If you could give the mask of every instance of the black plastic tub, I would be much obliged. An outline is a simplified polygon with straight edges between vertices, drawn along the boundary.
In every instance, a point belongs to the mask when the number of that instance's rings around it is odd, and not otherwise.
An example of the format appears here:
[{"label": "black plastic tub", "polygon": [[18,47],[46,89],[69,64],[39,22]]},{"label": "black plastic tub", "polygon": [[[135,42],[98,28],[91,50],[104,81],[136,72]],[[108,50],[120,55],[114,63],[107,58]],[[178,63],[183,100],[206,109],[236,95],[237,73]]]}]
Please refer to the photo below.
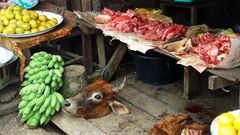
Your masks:
[{"label": "black plastic tub", "polygon": [[153,51],[149,51],[145,54],[135,51],[131,51],[130,54],[132,54],[135,62],[135,65],[137,76],[140,80],[146,83],[151,84],[157,85],[160,84],[165,84],[173,82],[182,77],[183,71],[183,67],[179,65],[176,64],[177,61],[173,59]]}]

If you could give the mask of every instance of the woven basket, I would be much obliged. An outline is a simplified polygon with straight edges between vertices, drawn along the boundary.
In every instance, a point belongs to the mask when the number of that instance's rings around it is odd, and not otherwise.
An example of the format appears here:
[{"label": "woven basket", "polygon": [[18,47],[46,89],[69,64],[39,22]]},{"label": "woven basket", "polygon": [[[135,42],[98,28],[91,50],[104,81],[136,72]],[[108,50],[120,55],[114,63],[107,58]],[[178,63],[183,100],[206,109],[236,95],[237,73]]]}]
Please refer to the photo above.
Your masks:
[{"label": "woven basket", "polygon": [[10,81],[10,78],[9,65],[5,65],[7,66],[0,67],[0,89],[1,89],[8,85]]}]

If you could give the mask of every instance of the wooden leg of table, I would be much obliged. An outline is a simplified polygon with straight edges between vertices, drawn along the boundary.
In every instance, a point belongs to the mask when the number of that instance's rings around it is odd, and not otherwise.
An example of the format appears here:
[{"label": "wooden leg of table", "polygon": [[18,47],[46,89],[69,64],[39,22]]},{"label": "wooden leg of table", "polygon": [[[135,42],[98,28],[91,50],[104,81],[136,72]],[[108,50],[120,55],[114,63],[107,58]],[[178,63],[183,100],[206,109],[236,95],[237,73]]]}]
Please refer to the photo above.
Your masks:
[{"label": "wooden leg of table", "polygon": [[127,45],[122,43],[120,43],[112,56],[103,72],[103,74],[102,75],[104,80],[109,81],[115,72],[124,55],[127,50]]},{"label": "wooden leg of table", "polygon": [[30,49],[25,49],[24,48],[23,53],[26,58],[26,62],[25,62],[27,66],[29,64],[31,55]]},{"label": "wooden leg of table", "polygon": [[93,60],[92,56],[93,58],[92,53],[92,36],[90,35],[86,35],[82,34],[82,46],[83,56],[84,56],[83,58],[83,62],[87,72],[89,74],[93,72]]},{"label": "wooden leg of table", "polygon": [[104,36],[102,34],[98,34],[97,37],[97,41],[98,55],[99,64],[102,71],[105,67],[106,65],[106,63],[105,51],[104,40]]},{"label": "wooden leg of table", "polygon": [[191,18],[190,23],[191,27],[192,25],[196,25],[197,23],[197,8],[193,7],[191,7],[191,13],[190,20]]},{"label": "wooden leg of table", "polygon": [[232,86],[231,89],[231,97],[230,95],[231,101],[231,108],[232,110],[239,109],[240,107],[240,86],[238,85],[234,85],[236,86]]},{"label": "wooden leg of table", "polygon": [[198,72],[191,67],[184,67],[184,97],[187,99],[191,99],[192,97],[200,92],[199,77],[199,76]]}]

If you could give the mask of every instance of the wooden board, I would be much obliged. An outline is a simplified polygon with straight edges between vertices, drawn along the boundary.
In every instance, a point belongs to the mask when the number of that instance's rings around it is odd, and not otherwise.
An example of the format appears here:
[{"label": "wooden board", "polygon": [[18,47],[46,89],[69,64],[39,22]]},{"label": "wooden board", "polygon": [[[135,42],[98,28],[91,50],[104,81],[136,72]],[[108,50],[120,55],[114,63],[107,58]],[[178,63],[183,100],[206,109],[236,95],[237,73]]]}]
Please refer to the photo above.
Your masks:
[{"label": "wooden board", "polygon": [[160,117],[166,114],[166,113],[175,114],[181,113],[179,111],[174,109],[170,107],[168,107],[168,104],[161,101],[155,99],[142,93],[135,89],[130,87],[127,87],[118,94],[120,96],[126,100],[130,102],[134,105],[139,107],[140,108],[144,111],[154,116],[155,117]]},{"label": "wooden board", "polygon": [[212,75],[213,76],[209,76],[208,79],[208,88],[211,90],[215,90],[229,86],[231,86],[236,84],[239,82],[233,82],[222,78],[218,76]]},{"label": "wooden board", "polygon": [[51,120],[54,124],[64,131],[66,134],[73,135],[104,135],[106,134],[94,126],[86,120],[82,118],[77,118],[69,114],[61,112],[57,113],[59,114],[54,115],[54,116]]}]

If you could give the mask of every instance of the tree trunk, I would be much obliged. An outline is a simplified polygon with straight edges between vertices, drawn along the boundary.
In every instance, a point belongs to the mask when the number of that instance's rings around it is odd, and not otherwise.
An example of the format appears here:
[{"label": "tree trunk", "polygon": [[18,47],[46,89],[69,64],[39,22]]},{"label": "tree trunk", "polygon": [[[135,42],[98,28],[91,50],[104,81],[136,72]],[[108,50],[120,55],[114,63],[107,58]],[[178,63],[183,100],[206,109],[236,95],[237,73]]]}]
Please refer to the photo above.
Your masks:
[{"label": "tree trunk", "polygon": [[81,92],[86,85],[87,83],[87,78],[86,74],[85,69],[82,65],[72,65],[65,67],[65,71],[63,77],[64,82],[62,94],[63,94],[64,98],[67,98],[72,97],[76,95]]}]

